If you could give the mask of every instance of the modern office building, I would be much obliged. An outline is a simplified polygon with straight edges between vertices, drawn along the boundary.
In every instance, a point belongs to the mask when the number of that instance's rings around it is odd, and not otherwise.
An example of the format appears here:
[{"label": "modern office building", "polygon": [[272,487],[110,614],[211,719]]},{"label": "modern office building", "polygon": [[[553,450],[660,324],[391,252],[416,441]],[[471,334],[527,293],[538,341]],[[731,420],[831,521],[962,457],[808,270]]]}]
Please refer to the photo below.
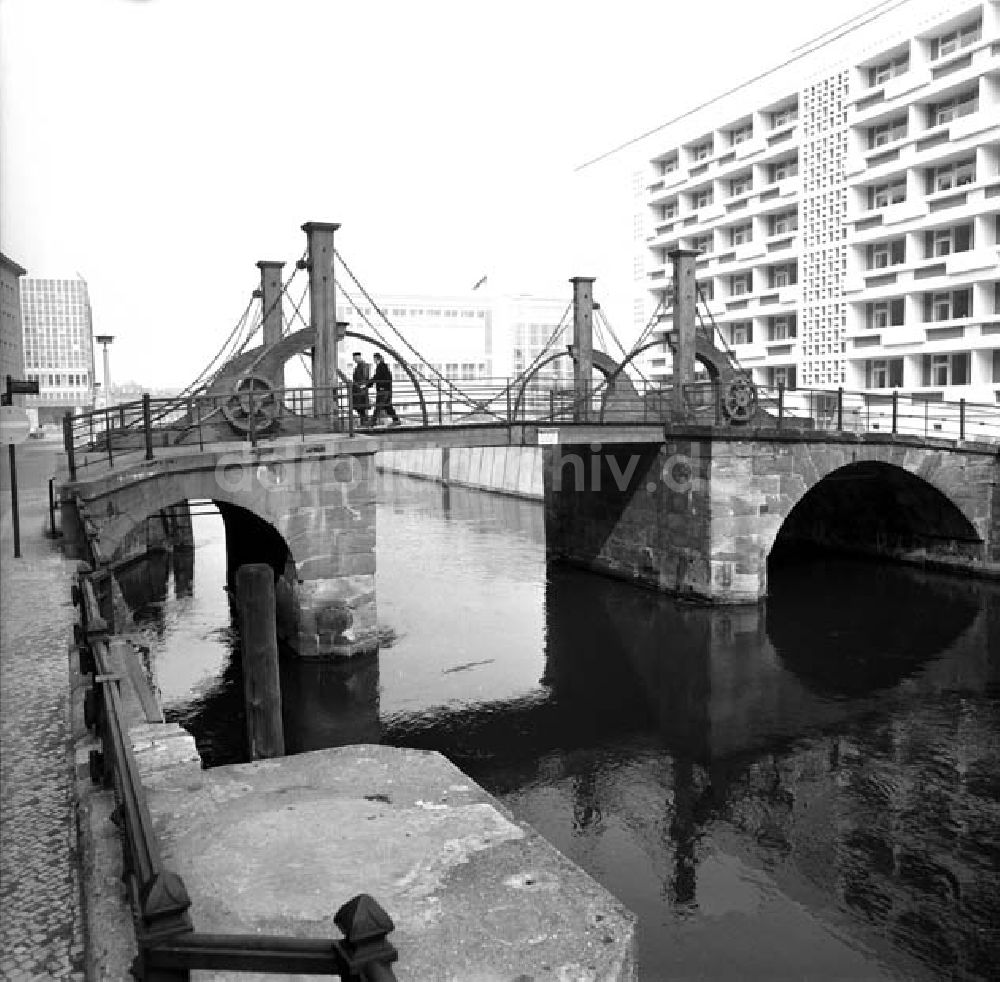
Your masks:
[{"label": "modern office building", "polygon": [[[571,335],[571,319],[567,313],[572,291],[567,283],[567,297],[561,301],[525,296],[490,296],[476,292],[461,296],[440,296],[390,295],[373,298],[386,317],[426,362],[422,373],[432,380],[440,375],[457,383],[514,376],[531,366],[561,325],[557,340],[564,351]],[[337,319],[349,323],[349,329],[369,335],[375,334],[371,324],[402,357],[419,367],[417,358],[385,324],[367,300],[341,298],[337,308]],[[548,378],[564,378],[572,375],[572,363],[565,357],[542,367],[539,374]],[[341,346],[343,370],[348,371],[351,351],[361,348],[367,357],[371,356],[366,345],[349,340]],[[393,372],[402,380],[405,376],[396,365]]]},{"label": "modern office building", "polygon": [[94,380],[92,314],[86,281],[82,279],[46,279],[25,277],[21,283],[21,307],[23,326],[25,376],[39,381],[39,396],[27,396],[27,405],[38,409],[39,423],[58,422],[67,410],[76,412],[92,406],[94,399]]},{"label": "modern office building", "polygon": [[[20,295],[21,278],[27,271],[0,252],[0,390],[5,388],[7,375],[20,379],[24,378],[24,358]],[[16,396],[13,403],[20,405],[25,399],[20,396]]]},{"label": "modern office building", "polygon": [[[688,113],[618,152],[630,169],[603,168],[632,191],[630,259],[635,330],[661,306],[669,313],[670,251],[678,246],[698,250],[697,269],[705,324],[715,322],[740,362],[760,384],[878,391],[895,388],[934,399],[1000,402],[1000,2],[951,3],[913,1],[884,5],[799,49],[782,65]],[[654,378],[667,378],[672,360],[665,343],[647,352],[645,367]]]}]

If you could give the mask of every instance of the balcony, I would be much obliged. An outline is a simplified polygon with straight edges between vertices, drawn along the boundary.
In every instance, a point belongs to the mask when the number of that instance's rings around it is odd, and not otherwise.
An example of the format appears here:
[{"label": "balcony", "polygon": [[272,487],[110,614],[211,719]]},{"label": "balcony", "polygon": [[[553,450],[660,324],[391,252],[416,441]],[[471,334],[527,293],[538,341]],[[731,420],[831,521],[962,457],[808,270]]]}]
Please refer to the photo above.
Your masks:
[{"label": "balcony", "polygon": [[922,344],[925,339],[924,325],[920,323],[899,325],[881,330],[882,346],[887,348],[913,344]]},{"label": "balcony", "polygon": [[912,198],[880,209],[884,226],[892,225],[922,217],[928,214],[929,208],[927,201],[917,195]]},{"label": "balcony", "polygon": [[767,147],[767,140],[761,137],[754,137],[732,147],[735,153],[736,159],[742,161],[762,153]]},{"label": "balcony", "polygon": [[947,257],[946,264],[947,275],[952,276],[960,274],[982,270],[995,270],[1000,263],[1000,244],[994,246],[970,250],[965,252],[954,253]]},{"label": "balcony", "polygon": [[757,258],[766,255],[766,246],[764,242],[760,240],[755,240],[744,243],[734,246],[735,255],[733,260],[738,263]]},{"label": "balcony", "polygon": [[913,68],[886,81],[882,87],[885,102],[889,102],[906,95],[928,84],[933,79],[929,68],[923,67],[921,68]]},{"label": "balcony", "polygon": [[953,120],[949,124],[952,141],[963,139],[967,137],[977,135],[987,129],[997,127],[997,104],[988,104],[985,106],[981,105],[979,110]]}]

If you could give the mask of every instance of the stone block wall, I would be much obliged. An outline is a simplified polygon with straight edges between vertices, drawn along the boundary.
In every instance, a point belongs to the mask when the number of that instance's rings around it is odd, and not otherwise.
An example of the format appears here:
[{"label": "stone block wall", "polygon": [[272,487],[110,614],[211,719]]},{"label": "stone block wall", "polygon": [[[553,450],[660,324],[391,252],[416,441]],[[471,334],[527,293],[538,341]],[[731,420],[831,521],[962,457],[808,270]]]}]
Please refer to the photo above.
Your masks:
[{"label": "stone block wall", "polygon": [[[832,435],[807,439],[781,438],[714,442],[711,472],[713,594],[727,594],[736,601],[766,594],[767,560],[780,531],[835,549],[982,573],[991,572],[990,553],[996,549],[996,526],[991,517],[993,488],[997,473],[996,457],[992,454],[916,445],[896,440],[850,439]],[[792,514],[809,491],[837,470],[839,483],[826,485]]]},{"label": "stone block wall", "polygon": [[711,585],[709,468],[711,464],[711,443],[697,438],[668,440],[665,444],[569,445],[546,447],[544,461],[547,553],[551,559],[562,560],[673,593],[707,597]]},{"label": "stone block wall", "polygon": [[[996,502],[997,457],[994,452],[826,434],[748,434],[747,439],[712,439],[710,430],[658,444],[568,445],[545,448],[546,542],[550,557],[675,593],[715,603],[754,603],[767,594],[767,562],[779,534],[799,535],[817,545],[985,575],[1000,574],[1000,505]],[[796,508],[813,488],[836,470],[840,476]]]},{"label": "stone block wall", "polygon": [[[322,446],[278,448],[284,455],[238,447],[223,455],[213,454],[148,464],[133,476],[121,470],[100,480],[72,486],[83,497],[89,521],[96,526],[105,554],[111,556],[128,535],[150,515],[186,499],[208,499],[250,514],[233,524],[239,543],[230,543],[240,555],[239,562],[266,561],[275,566],[277,600],[284,615],[284,626],[303,657],[343,656],[374,649],[379,642],[375,599],[375,526],[374,447],[362,449],[355,440],[349,452],[340,452],[341,444],[330,441]],[[273,541],[280,538],[287,545],[290,561],[280,570]],[[267,536],[254,535],[254,524],[267,526]]]}]

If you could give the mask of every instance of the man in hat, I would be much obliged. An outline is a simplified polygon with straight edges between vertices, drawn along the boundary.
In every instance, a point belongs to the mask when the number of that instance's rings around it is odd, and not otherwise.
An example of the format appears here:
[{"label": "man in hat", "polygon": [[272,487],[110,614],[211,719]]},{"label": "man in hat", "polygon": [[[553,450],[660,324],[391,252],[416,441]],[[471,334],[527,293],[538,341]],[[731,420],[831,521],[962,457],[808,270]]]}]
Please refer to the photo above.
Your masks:
[{"label": "man in hat", "polygon": [[372,419],[372,426],[377,425],[380,414],[384,411],[392,421],[389,425],[394,426],[402,425],[392,404],[392,376],[389,368],[380,353],[376,352],[374,356],[375,364],[375,372],[368,386],[374,385],[376,390],[375,403]]},{"label": "man in hat", "polygon": [[355,351],[352,356],[355,364],[352,380],[352,409],[358,413],[360,426],[365,426],[367,422],[367,414],[369,405],[368,386],[370,376],[369,365],[364,360],[361,352]]}]

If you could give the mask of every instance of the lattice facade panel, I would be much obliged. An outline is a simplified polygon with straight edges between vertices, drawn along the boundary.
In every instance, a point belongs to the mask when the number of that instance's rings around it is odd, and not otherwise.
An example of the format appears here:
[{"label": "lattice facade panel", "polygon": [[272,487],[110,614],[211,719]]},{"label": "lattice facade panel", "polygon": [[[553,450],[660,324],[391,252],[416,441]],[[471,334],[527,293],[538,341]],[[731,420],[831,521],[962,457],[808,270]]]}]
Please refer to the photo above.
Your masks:
[{"label": "lattice facade panel", "polygon": [[846,306],[842,287],[847,268],[846,221],[848,194],[845,178],[845,165],[848,148],[847,106],[850,72],[844,70],[804,87],[800,93],[800,117],[802,126],[800,224],[803,248],[800,265],[802,292],[800,331],[802,354],[800,384],[809,387],[837,386],[846,382]]}]

